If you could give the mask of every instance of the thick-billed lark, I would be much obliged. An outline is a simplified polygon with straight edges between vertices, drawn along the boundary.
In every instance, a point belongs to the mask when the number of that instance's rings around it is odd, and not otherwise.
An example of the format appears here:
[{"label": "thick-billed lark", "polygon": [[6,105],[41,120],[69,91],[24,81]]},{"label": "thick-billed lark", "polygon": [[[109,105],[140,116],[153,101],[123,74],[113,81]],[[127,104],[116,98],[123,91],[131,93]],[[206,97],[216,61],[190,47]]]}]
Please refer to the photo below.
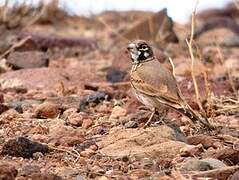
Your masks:
[{"label": "thick-billed lark", "polygon": [[206,119],[200,116],[200,115],[193,111],[191,107],[186,103],[181,94],[179,89],[175,78],[169,70],[162,66],[160,62],[155,58],[151,47],[144,41],[140,40],[136,40],[128,45],[128,50],[131,54],[132,66],[130,78],[131,85],[139,101],[152,110],[152,113],[149,119],[145,125],[147,126],[150,122],[153,117],[155,112],[165,106],[173,109],[177,111],[191,119],[193,123],[199,122],[202,126],[210,129],[213,128]]}]

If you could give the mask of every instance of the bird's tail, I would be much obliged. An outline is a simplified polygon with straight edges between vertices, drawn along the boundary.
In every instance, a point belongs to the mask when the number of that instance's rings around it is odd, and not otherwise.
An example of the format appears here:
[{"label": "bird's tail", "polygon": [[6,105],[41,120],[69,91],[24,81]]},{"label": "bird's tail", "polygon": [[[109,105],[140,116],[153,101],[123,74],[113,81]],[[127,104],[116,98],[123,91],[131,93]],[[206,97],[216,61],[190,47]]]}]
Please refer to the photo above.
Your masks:
[{"label": "bird's tail", "polygon": [[176,110],[180,113],[188,117],[193,123],[197,123],[198,122],[203,126],[206,128],[210,129],[210,130],[214,128],[208,121],[208,120],[198,113],[195,112],[189,105],[185,105],[185,106],[181,108],[177,108]]}]

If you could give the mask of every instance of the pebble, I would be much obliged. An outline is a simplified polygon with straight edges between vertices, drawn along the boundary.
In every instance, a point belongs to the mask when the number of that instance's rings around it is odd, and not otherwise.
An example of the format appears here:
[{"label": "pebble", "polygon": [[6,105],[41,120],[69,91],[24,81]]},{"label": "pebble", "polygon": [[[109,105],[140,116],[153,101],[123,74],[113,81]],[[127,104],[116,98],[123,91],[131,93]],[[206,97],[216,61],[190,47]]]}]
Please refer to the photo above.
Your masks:
[{"label": "pebble", "polygon": [[52,119],[55,118],[59,115],[60,111],[57,105],[50,103],[43,103],[41,104],[36,108],[34,113],[36,118],[41,118],[45,119],[50,118]]},{"label": "pebble", "polygon": [[137,128],[138,127],[138,123],[134,121],[128,121],[127,124],[126,122],[124,126],[127,128]]},{"label": "pebble", "polygon": [[92,126],[93,122],[91,119],[84,119],[82,124],[82,128],[87,129]]}]

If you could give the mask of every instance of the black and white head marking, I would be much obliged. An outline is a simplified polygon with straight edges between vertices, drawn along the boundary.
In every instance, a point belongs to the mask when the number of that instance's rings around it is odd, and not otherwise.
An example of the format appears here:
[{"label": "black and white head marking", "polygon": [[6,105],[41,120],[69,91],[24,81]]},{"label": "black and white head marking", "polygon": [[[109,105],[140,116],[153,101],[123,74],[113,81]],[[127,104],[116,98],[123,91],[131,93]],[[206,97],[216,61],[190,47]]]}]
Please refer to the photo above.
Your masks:
[{"label": "black and white head marking", "polygon": [[127,48],[131,55],[132,63],[134,64],[138,64],[142,62],[146,61],[151,58],[153,57],[153,52],[150,46],[144,41],[139,40],[134,42],[133,42],[128,45],[128,48]]}]

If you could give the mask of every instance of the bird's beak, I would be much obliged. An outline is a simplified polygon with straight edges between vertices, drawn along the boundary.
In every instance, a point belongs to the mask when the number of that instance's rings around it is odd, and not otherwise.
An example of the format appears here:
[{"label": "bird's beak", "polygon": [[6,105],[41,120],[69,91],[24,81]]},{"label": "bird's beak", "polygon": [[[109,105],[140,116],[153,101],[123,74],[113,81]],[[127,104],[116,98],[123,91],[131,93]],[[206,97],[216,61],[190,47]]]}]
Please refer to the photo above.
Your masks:
[{"label": "bird's beak", "polygon": [[136,45],[134,43],[130,43],[127,48],[129,52],[130,51],[131,51],[136,49]]}]

